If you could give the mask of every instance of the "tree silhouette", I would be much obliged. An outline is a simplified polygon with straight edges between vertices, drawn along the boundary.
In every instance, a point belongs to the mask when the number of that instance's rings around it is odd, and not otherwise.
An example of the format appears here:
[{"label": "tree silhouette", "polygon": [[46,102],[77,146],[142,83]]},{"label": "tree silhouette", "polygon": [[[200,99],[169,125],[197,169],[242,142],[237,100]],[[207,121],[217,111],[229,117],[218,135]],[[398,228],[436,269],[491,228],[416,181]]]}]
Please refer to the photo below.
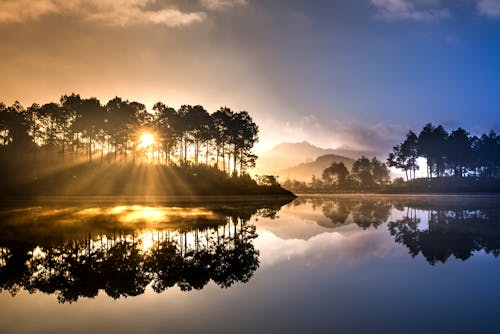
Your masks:
[{"label": "tree silhouette", "polygon": [[344,187],[348,176],[349,176],[349,171],[342,162],[338,163],[334,162],[322,172],[322,177],[323,183],[333,188],[339,189]]},{"label": "tree silhouette", "polygon": [[[462,178],[468,176],[496,178],[500,176],[500,138],[493,130],[488,134],[482,134],[479,138],[471,135],[461,127],[448,133],[442,125],[435,126],[429,122],[422,129],[418,137],[411,131],[407,134],[407,138],[403,143],[396,145],[390,153],[387,160],[390,167],[394,167],[404,170],[408,181],[411,177],[411,171],[415,180],[415,172],[418,167],[415,160],[419,157],[425,158],[427,162],[427,177],[440,177],[453,175],[458,178]],[[410,177],[407,176],[410,170]]]},{"label": "tree silhouette", "polygon": [[[97,98],[82,98],[78,93],[61,96],[60,101],[42,105],[34,104],[25,109],[19,102],[9,107],[0,103],[0,156],[4,162],[0,167],[5,177],[0,183],[0,193],[22,193],[47,194],[65,188],[71,194],[102,193],[97,185],[104,180],[101,189],[114,192],[133,191],[144,192],[149,187],[137,185],[139,175],[156,175],[157,179],[149,183],[157,186],[164,185],[174,194],[193,194],[220,193],[223,189],[227,193],[257,193],[260,188],[248,175],[248,169],[254,167],[257,156],[251,151],[258,140],[258,127],[247,111],[235,112],[225,106],[212,114],[199,105],[183,105],[177,110],[160,102],[155,103],[150,113],[144,104],[115,97],[103,105]],[[150,135],[154,140],[146,145],[140,140]],[[101,162],[97,165],[93,162],[97,159]],[[206,179],[199,180],[202,173]],[[141,169],[152,169],[147,173]],[[84,166],[84,160],[90,163]]]}]

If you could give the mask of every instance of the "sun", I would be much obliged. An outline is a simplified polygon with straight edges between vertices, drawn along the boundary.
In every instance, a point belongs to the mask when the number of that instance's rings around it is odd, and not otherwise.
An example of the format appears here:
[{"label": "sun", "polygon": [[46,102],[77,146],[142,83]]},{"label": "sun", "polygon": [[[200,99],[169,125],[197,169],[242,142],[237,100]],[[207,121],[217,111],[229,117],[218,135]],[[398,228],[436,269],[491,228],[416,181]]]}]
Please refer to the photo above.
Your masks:
[{"label": "sun", "polygon": [[140,134],[139,145],[141,147],[148,147],[154,144],[155,142],[155,138],[153,134],[147,132]]}]

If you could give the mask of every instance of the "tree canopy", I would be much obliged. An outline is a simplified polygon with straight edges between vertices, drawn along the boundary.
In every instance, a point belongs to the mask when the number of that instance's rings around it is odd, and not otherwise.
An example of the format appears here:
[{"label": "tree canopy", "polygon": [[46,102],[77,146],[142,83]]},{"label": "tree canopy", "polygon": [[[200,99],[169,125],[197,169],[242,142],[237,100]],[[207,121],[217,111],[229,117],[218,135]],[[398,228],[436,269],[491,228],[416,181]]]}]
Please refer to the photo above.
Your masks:
[{"label": "tree canopy", "polygon": [[[169,165],[211,165],[228,173],[241,175],[255,165],[256,156],[252,152],[253,147],[258,140],[258,127],[248,112],[244,111],[236,112],[225,106],[211,114],[202,105],[183,105],[177,110],[161,102],[155,103],[150,113],[144,104],[115,97],[103,105],[97,98],[82,98],[79,94],[62,95],[59,101],[40,105],[36,103],[25,109],[18,101],[10,107],[0,102],[0,152],[5,154],[31,156],[36,156],[39,162],[51,163],[61,160],[86,160],[90,163],[94,161],[149,163]],[[143,143],[144,133],[155,139],[150,143]]]},{"label": "tree canopy", "polygon": [[448,133],[442,125],[435,126],[430,123],[425,125],[417,137],[413,131],[409,131],[404,142],[393,147],[387,159],[389,167],[395,167],[405,171],[407,180],[415,178],[415,172],[418,168],[417,157],[425,158],[427,162],[427,177],[437,177],[450,176],[461,177],[470,176],[500,178],[500,136],[493,131],[479,136],[473,136],[461,127]]}]

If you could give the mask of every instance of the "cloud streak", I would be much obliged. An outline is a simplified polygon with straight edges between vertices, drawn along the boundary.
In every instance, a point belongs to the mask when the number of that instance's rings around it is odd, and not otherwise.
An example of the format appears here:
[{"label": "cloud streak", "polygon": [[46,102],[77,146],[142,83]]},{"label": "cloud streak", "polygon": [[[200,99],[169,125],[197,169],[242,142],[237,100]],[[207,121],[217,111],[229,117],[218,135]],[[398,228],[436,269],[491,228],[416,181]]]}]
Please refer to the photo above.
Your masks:
[{"label": "cloud streak", "polygon": [[436,1],[420,1],[412,2],[408,0],[370,0],[371,4],[375,7],[377,11],[374,17],[381,19],[391,21],[399,20],[414,21],[437,21],[451,16],[451,15],[448,9],[438,7]]},{"label": "cloud streak", "polygon": [[[32,20],[36,20],[48,15],[75,15],[86,21],[91,21],[113,26],[124,26],[146,24],[153,24],[171,27],[189,26],[204,21],[208,14],[204,11],[205,7],[201,6],[199,10],[187,11],[182,11],[170,3],[162,4],[155,0],[40,0],[36,1],[26,0],[5,0],[0,2],[0,23],[19,23]],[[244,1],[214,0],[207,1],[206,7],[213,8],[229,6],[229,3]]]},{"label": "cloud streak", "polygon": [[[370,152],[377,155],[385,155],[404,135],[407,132],[408,128],[400,125],[376,123],[371,124],[360,121],[342,119],[324,119],[314,115],[305,115],[294,121],[290,121],[281,126],[282,130],[278,135],[279,138],[285,138],[291,142],[296,142],[307,141],[318,146],[334,148],[341,147],[347,149],[366,152]],[[270,128],[276,129],[280,126],[276,124],[265,124]],[[279,142],[279,139],[270,140],[274,142]],[[273,131],[265,131],[269,134]]]},{"label": "cloud streak", "polygon": [[479,0],[477,3],[477,9],[479,13],[480,14],[487,17],[494,18],[500,18],[500,0]]},{"label": "cloud streak", "polygon": [[248,0],[200,0],[201,4],[206,8],[212,10],[222,10],[231,8],[237,6],[244,6],[248,4]]}]

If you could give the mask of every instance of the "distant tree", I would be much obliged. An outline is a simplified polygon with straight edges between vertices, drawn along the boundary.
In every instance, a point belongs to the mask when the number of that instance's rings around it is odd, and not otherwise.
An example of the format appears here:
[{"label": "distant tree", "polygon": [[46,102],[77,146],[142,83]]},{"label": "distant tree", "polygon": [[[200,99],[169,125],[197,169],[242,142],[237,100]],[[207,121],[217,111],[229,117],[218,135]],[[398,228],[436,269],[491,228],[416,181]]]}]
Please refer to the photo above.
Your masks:
[{"label": "distant tree", "polygon": [[385,184],[389,181],[389,171],[386,165],[374,157],[371,160],[363,156],[359,159],[355,161],[352,168],[351,173],[353,179],[358,185],[362,189],[368,189]]},{"label": "distant tree", "polygon": [[468,132],[461,128],[459,128],[451,133],[448,138],[448,144],[447,155],[448,163],[453,170],[455,176],[459,177],[463,177],[465,172],[466,168],[472,164],[474,160],[474,152],[472,146],[472,142]]},{"label": "distant tree", "polygon": [[419,155],[418,148],[418,139],[416,135],[413,131],[409,131],[404,142],[398,145],[394,146],[393,151],[389,155],[387,160],[389,167],[393,167],[401,169],[405,171],[407,181],[411,178],[415,178],[415,174],[419,167],[417,161]]},{"label": "distant tree", "polygon": [[441,124],[436,127],[429,123],[424,126],[418,137],[418,150],[419,154],[427,159],[428,171],[429,176],[432,176],[434,171],[437,177],[443,176],[446,167],[448,134]]},{"label": "distant tree", "polygon": [[363,156],[354,162],[351,172],[353,177],[361,187],[365,188],[369,188],[373,187],[374,183],[374,178],[372,172],[372,164],[370,160]]},{"label": "distant tree", "polygon": [[48,103],[40,107],[38,111],[38,119],[45,135],[44,143],[48,148],[50,161],[52,161],[54,148],[56,144],[59,130],[57,122],[58,120],[58,115],[62,114],[62,111],[57,103]]},{"label": "distant tree", "polygon": [[373,180],[377,185],[382,185],[388,183],[390,178],[390,173],[386,165],[374,157],[371,161],[371,166],[372,170]]},{"label": "distant tree", "polygon": [[440,125],[434,129],[432,136],[433,142],[433,150],[432,148],[433,159],[436,164],[436,171],[438,178],[444,174],[446,167],[448,147],[447,145],[449,133]]},{"label": "distant tree", "polygon": [[332,161],[332,164],[323,171],[322,176],[322,180],[324,184],[337,189],[341,188],[345,185],[347,178],[349,175],[349,171],[342,162],[338,163]]},{"label": "distant tree", "polygon": [[323,187],[323,183],[321,179],[315,177],[317,176],[313,175],[309,184],[309,187],[314,190],[321,190]]},{"label": "distant tree", "polygon": [[257,177],[257,183],[260,185],[271,187],[275,187],[279,186],[279,183],[276,176],[272,175],[261,175]]},{"label": "distant tree", "polygon": [[223,107],[218,110],[212,115],[214,127],[217,134],[215,138],[216,146],[216,166],[219,167],[219,157],[223,158],[222,159],[223,171],[228,170],[227,165],[225,160],[226,152],[227,151],[226,147],[229,143],[231,134],[230,133],[231,121],[234,117],[234,113],[231,109],[226,107]]},{"label": "distant tree", "polygon": [[475,149],[477,153],[477,155],[479,162],[479,168],[482,174],[489,177],[494,177],[499,174],[500,164],[500,137],[493,130],[488,134],[483,134],[480,138]]},{"label": "distant tree", "polygon": [[[187,132],[186,139],[188,140],[184,143],[190,142],[194,144],[194,164],[197,165],[199,164],[199,158],[200,144],[207,139],[210,127],[211,119],[209,113],[200,105],[192,106],[187,106],[185,115],[183,119],[185,123]],[[187,143],[185,147],[187,150]]]},{"label": "distant tree", "polygon": [[427,164],[427,176],[430,177],[432,176],[432,168],[434,164],[433,157],[434,159],[433,148],[433,134],[435,127],[431,123],[427,123],[421,131],[418,137],[418,151],[419,155],[426,158]]},{"label": "distant tree", "polygon": [[175,147],[180,139],[179,126],[179,116],[174,108],[167,106],[160,102],[159,102],[154,105],[153,109],[155,112],[155,125],[154,125],[157,130],[158,135],[164,151],[166,164],[171,166],[171,155],[172,151]]},{"label": "distant tree", "polygon": [[240,112],[235,114],[232,124],[233,124],[233,130],[231,131],[233,135],[232,141],[234,146],[233,161],[234,173],[236,173],[237,162],[239,159],[240,175],[243,174],[247,167],[254,167],[255,165],[256,156],[251,153],[251,150],[258,140],[258,127],[246,110]]},{"label": "distant tree", "polygon": [[81,99],[77,96],[72,98],[72,102],[76,108],[75,116],[75,120],[72,126],[73,130],[80,135],[78,136],[86,139],[88,159],[90,163],[92,161],[93,149],[97,135],[103,128],[106,117],[105,116],[104,110],[97,98]]},{"label": "distant tree", "polygon": [[0,146],[7,146],[11,145],[20,150],[32,148],[34,146],[33,139],[30,135],[30,125],[29,121],[26,117],[26,112],[20,103],[16,101],[12,106],[8,107],[1,103],[0,104]]}]

